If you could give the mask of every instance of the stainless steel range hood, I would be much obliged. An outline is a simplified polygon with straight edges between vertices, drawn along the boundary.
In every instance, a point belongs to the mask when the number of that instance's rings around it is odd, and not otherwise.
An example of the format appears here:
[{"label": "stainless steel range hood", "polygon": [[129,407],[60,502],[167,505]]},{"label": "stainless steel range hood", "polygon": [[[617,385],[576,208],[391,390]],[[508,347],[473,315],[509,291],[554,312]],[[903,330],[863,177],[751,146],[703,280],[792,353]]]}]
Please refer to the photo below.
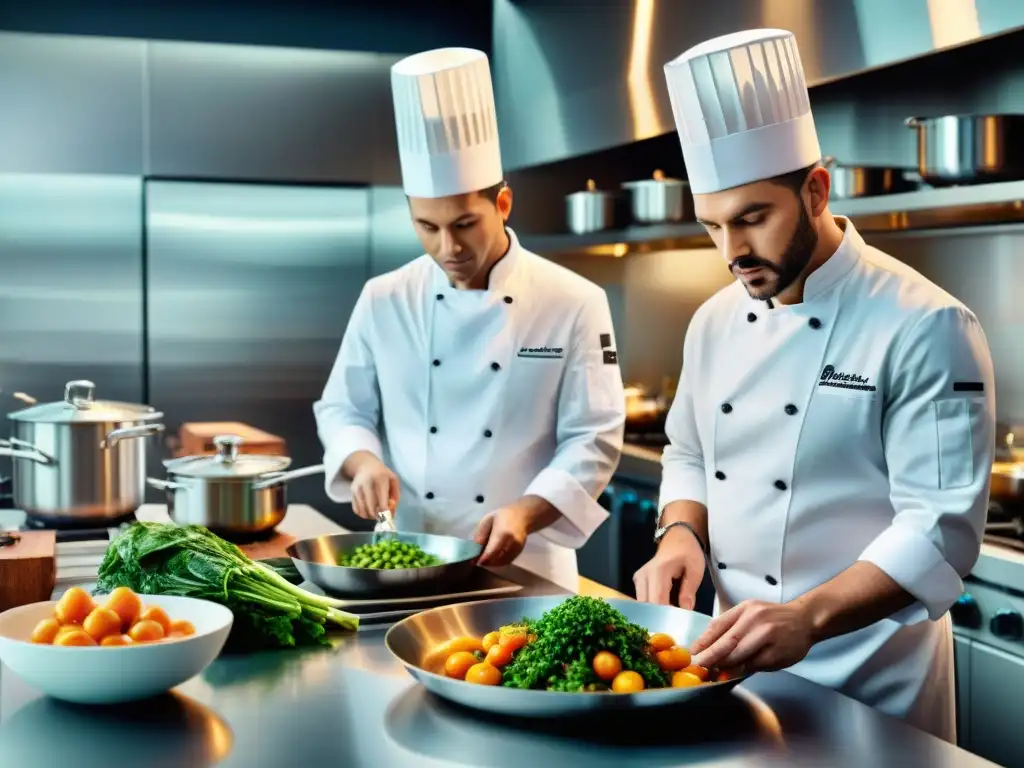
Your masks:
[{"label": "stainless steel range hood", "polygon": [[1024,3],[1019,0],[715,0],[603,0],[597,4],[571,0],[494,0],[494,47],[492,64],[505,167],[511,170],[547,163],[661,135],[674,129],[662,66],[692,45],[720,34],[756,27],[783,27],[796,34],[808,82],[813,86],[1024,27]]}]

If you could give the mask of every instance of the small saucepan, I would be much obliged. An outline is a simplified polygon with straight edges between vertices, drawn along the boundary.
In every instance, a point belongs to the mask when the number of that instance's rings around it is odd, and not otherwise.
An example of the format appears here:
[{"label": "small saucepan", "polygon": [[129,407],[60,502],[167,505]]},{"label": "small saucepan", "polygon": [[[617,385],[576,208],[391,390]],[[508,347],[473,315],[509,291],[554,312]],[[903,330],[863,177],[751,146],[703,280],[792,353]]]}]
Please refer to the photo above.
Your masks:
[{"label": "small saucepan", "polygon": [[175,523],[201,525],[226,538],[246,538],[270,531],[282,521],[287,511],[286,483],[296,478],[323,473],[324,465],[316,465],[285,472],[291,461],[289,457],[239,453],[242,438],[232,435],[222,435],[213,438],[217,451],[214,455],[186,456],[164,461],[169,476],[167,480],[146,478],[150,486],[167,492],[168,515]]},{"label": "small saucepan", "polygon": [[839,164],[834,157],[828,156],[822,159],[824,164],[829,171],[831,179],[831,196],[837,199],[847,199],[882,195],[913,191],[921,187],[914,169],[885,166],[850,165]]}]

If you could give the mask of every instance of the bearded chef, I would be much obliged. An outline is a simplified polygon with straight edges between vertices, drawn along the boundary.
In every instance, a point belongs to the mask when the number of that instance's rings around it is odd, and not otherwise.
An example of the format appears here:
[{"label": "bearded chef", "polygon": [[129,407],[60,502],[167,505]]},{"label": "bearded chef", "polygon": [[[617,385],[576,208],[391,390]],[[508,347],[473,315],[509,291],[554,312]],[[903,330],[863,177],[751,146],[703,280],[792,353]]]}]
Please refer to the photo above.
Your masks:
[{"label": "bearded chef", "polygon": [[664,605],[677,580],[681,606],[690,607],[707,563],[716,587],[715,619],[693,646],[696,665],[753,671],[785,668],[955,743],[953,641],[948,610],[963,592],[962,579],[977,561],[984,528],[995,442],[993,368],[985,336],[975,315],[959,301],[905,265],[865,243],[850,221],[829,213],[830,176],[823,167],[795,36],[780,30],[752,30],[709,40],[664,67],[697,214],[737,280],[698,308],[685,334],[683,372],[667,422],[656,555],[634,575],[638,597]]},{"label": "bearded chef", "polygon": [[351,501],[355,514],[373,520],[381,510],[393,509],[399,529],[471,538],[484,545],[480,564],[498,566],[513,562],[575,592],[579,586],[575,552],[608,516],[596,501],[619,461],[625,420],[625,401],[608,301],[601,287],[524,249],[506,223],[512,208],[512,193],[503,178],[489,64],[485,53],[467,49],[441,49],[410,56],[392,67],[392,82],[403,183],[415,229],[426,254],[367,283],[354,309],[321,400],[313,406],[325,455],[327,495],[337,502]]}]

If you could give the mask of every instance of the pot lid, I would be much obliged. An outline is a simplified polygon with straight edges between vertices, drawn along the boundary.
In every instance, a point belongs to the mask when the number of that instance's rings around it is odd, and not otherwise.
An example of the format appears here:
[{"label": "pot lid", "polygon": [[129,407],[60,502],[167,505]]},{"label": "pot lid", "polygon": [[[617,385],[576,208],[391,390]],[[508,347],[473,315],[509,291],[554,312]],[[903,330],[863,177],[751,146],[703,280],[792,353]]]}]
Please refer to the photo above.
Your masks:
[{"label": "pot lid", "polygon": [[112,401],[94,400],[95,383],[85,380],[77,380],[66,383],[64,401],[38,404],[8,414],[8,418],[16,421],[42,423],[86,423],[147,421],[161,418],[163,414],[150,406]]},{"label": "pot lid", "polygon": [[238,478],[255,477],[287,469],[291,462],[290,457],[256,454],[243,454],[238,451],[244,439],[235,435],[218,435],[213,441],[217,449],[216,455],[187,456],[164,461],[164,466],[170,471],[183,476],[210,478]]}]

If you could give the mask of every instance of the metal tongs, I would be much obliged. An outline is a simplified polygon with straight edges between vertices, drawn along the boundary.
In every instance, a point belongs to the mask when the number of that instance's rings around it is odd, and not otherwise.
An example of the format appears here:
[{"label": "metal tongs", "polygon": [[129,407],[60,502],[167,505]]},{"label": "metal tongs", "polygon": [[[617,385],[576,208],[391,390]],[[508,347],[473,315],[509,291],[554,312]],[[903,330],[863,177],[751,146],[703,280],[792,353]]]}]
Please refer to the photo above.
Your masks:
[{"label": "metal tongs", "polygon": [[390,509],[385,509],[377,513],[378,520],[374,527],[374,542],[384,538],[381,534],[390,534],[397,533],[397,529],[394,523],[392,514]]}]

